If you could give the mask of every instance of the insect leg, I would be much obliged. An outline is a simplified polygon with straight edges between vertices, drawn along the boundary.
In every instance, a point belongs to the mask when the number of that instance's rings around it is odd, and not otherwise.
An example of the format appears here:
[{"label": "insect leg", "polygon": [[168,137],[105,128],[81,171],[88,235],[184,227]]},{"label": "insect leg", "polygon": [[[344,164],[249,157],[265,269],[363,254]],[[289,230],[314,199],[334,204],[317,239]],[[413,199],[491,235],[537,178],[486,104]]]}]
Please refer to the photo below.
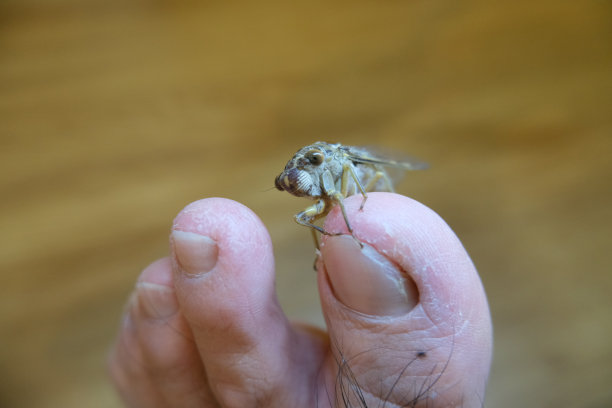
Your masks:
[{"label": "insect leg", "polygon": [[[318,218],[322,217],[328,212],[326,209],[326,204],[324,200],[319,200],[318,202],[311,206],[307,208],[303,211],[295,215],[296,222],[302,225],[309,227],[311,232],[315,248],[317,250],[319,249],[319,245],[318,238],[316,232],[317,231],[323,234],[330,234],[322,228],[312,223],[314,221]],[[313,267],[316,271],[316,259]]]},{"label": "insect leg", "polygon": [[340,206],[347,228],[351,235],[357,242],[360,246],[363,249],[363,245],[355,235],[351,226],[349,222],[345,207],[343,203],[343,198],[344,198],[341,194],[337,193],[335,193],[332,197],[336,203]]},{"label": "insect leg", "polygon": [[[363,190],[350,166],[345,164],[343,167],[343,172],[341,182],[341,192],[336,191],[336,188],[331,175],[328,171],[323,173],[322,178],[322,182],[325,193],[331,200],[340,206],[347,228],[355,240],[356,240],[362,248],[363,244],[357,239],[349,222],[345,207],[342,200],[346,197],[346,193],[348,189],[348,174],[352,175],[362,191]],[[329,235],[342,235],[340,234],[326,234]]]},{"label": "insect leg", "polygon": [[350,165],[346,164],[344,164],[342,173],[341,182],[341,193],[343,197],[347,197],[348,191],[348,175],[354,173],[351,171],[346,169],[350,169]]},{"label": "insect leg", "polygon": [[[312,223],[319,219],[326,216],[331,208],[331,203],[322,199],[317,201],[314,205],[308,207],[303,211],[295,215],[295,219],[298,224],[309,227],[314,231],[315,230],[325,235],[343,235],[340,233],[331,233],[319,226]],[[344,217],[346,222],[346,215],[341,199],[339,202],[343,210]],[[352,234],[352,230],[349,225],[349,229]]]},{"label": "insect leg", "polygon": [[[310,229],[314,244],[316,250],[320,249],[318,238],[317,233],[316,235],[316,230],[311,228],[312,229]],[[316,271],[316,260],[315,258],[315,263],[313,266],[313,267]]]},{"label": "insect leg", "polygon": [[318,218],[326,213],[327,208],[326,204],[324,200],[319,200],[313,205],[308,207],[303,211],[295,215],[295,221],[299,224],[313,229],[318,231],[323,234],[330,235],[329,233],[322,228],[312,223],[314,221]]},{"label": "insect leg", "polygon": [[[319,246],[318,238],[315,231],[317,231],[322,234],[331,236],[338,235],[342,235],[342,233],[331,233],[312,223],[319,218],[324,217],[329,211],[330,207],[325,200],[320,200],[313,205],[307,208],[303,211],[295,215],[295,219],[297,223],[310,228],[315,248],[318,250]],[[338,197],[339,201],[345,221],[350,232],[353,237],[359,244],[362,248],[364,246],[354,235],[349,223],[344,206],[340,197]],[[316,270],[316,259],[313,268]]]},{"label": "insect leg", "polygon": [[360,207],[360,212],[363,208],[367,199],[367,189],[364,189],[354,170],[353,169],[353,165],[350,163],[345,163],[343,167],[342,184],[342,189],[345,197],[346,197],[346,193],[348,182],[348,175],[349,173],[356,184],[359,190],[363,197]]},{"label": "insect leg", "polygon": [[394,190],[391,182],[388,176],[385,172],[378,170],[372,178],[368,183],[365,189],[367,191],[372,191],[378,181],[382,178],[384,181],[386,186],[386,190],[383,191],[394,192]]}]

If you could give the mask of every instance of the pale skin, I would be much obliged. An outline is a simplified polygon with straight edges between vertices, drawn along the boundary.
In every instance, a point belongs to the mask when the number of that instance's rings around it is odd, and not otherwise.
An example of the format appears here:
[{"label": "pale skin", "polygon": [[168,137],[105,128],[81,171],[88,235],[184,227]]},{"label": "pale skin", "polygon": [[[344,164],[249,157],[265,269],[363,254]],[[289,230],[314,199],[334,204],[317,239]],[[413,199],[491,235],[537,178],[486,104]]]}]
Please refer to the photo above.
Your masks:
[{"label": "pale skin", "polygon": [[[288,321],[279,306],[274,289],[274,262],[270,237],[258,217],[242,205],[226,199],[207,199],[190,204],[174,219],[170,256],[150,264],[140,275],[108,359],[109,374],[127,407],[380,407],[417,406],[428,407],[482,407],[491,358],[492,332],[486,297],[475,268],[457,237],[433,211],[406,197],[388,193],[371,193],[362,212],[359,208],[363,197],[356,195],[344,200],[346,213],[363,249],[349,236],[324,236],[316,275],[327,331]],[[328,215],[324,227],[327,231],[348,233],[342,214],[336,206]],[[308,265],[302,265],[303,273],[312,273]]]}]

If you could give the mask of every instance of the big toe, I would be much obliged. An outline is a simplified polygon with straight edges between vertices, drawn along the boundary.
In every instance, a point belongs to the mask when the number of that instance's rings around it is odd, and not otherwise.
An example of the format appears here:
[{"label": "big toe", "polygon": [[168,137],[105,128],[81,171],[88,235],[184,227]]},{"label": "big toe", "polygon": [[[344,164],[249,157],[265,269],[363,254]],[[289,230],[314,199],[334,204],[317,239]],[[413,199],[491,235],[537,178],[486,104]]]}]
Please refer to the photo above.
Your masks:
[{"label": "big toe", "polygon": [[[350,235],[325,237],[323,241],[319,266],[319,287],[324,312],[334,347],[333,357],[328,362],[336,397],[357,404],[362,400],[373,406],[386,402],[400,406],[463,407],[482,406],[492,353],[492,327],[485,293],[477,272],[461,243],[445,222],[430,209],[406,197],[385,193],[371,194],[363,211],[359,210],[361,197],[351,197],[344,201],[348,217],[358,239],[365,245],[362,249]],[[336,208],[327,218],[325,229],[334,232],[346,232],[346,226],[341,213]]]}]

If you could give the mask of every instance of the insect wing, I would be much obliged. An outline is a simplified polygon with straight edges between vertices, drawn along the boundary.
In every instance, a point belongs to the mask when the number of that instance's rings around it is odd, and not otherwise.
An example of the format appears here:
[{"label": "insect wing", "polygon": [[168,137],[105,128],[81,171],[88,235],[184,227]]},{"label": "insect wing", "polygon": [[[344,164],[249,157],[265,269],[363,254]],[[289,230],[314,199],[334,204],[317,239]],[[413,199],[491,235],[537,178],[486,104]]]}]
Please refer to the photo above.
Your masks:
[{"label": "insect wing", "polygon": [[427,169],[428,167],[427,163],[415,159],[402,157],[396,160],[392,157],[395,155],[379,153],[371,153],[370,150],[375,150],[375,149],[347,146],[346,153],[349,159],[354,162],[367,164],[378,165],[406,170],[420,170]]}]

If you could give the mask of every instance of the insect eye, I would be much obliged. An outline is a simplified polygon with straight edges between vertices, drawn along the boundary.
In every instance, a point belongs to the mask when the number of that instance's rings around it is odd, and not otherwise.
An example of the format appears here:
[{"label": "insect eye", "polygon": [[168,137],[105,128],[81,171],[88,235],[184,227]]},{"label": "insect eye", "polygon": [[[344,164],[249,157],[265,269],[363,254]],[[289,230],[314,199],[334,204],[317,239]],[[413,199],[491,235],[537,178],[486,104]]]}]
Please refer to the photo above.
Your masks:
[{"label": "insect eye", "polygon": [[308,161],[312,164],[317,166],[323,163],[324,157],[323,153],[319,150],[312,150],[308,152],[307,152],[305,156]]}]

